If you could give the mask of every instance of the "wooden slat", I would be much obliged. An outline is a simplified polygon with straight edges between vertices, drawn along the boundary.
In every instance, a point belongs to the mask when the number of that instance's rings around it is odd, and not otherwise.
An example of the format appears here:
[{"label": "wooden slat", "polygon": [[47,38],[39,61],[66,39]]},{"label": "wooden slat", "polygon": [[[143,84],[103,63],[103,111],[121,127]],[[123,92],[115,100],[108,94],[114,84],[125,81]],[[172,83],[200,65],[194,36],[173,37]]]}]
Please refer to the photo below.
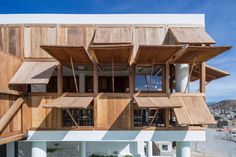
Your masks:
[{"label": "wooden slat", "polygon": [[79,65],[88,64],[92,64],[91,58],[90,57],[88,53],[85,49],[84,46],[63,46],[49,45],[51,46],[42,45],[41,48],[43,49],[53,57],[59,61],[61,63],[66,66],[71,66],[70,58],[72,57],[73,61],[75,66]]},{"label": "wooden slat", "polygon": [[0,121],[0,133],[9,122],[14,115],[19,109],[23,103],[24,101],[24,99],[20,98],[18,98],[15,102],[7,111],[1,118]]},{"label": "wooden slat", "polygon": [[177,101],[174,99],[171,98],[173,97],[147,97],[149,101],[151,101],[154,105],[155,107],[160,108],[175,108],[182,107],[182,104]]},{"label": "wooden slat", "polygon": [[21,94],[19,92],[15,90],[1,89],[0,88],[0,92],[1,94],[5,94],[18,96]]},{"label": "wooden slat", "polygon": [[27,136],[24,134],[19,134],[15,135],[3,138],[0,138],[0,145],[7,144],[7,143],[17,141],[21,139],[23,139]]},{"label": "wooden slat", "polygon": [[187,97],[175,97],[175,99],[183,104],[183,107],[179,108],[174,108],[174,112],[176,116],[178,124],[181,125],[203,125],[212,124],[216,124],[216,123],[213,117],[210,112],[208,107],[203,97],[197,96],[192,96]]},{"label": "wooden slat", "polygon": [[162,97],[139,97],[135,96],[134,98],[138,106],[142,108],[171,108],[182,107],[182,104],[177,101],[171,97],[170,98],[166,96]]},{"label": "wooden slat", "polygon": [[175,61],[174,63],[183,64],[181,63],[186,63],[191,64],[195,57],[196,59],[196,63],[200,63],[205,62],[209,60],[226,51],[230,49],[232,47],[228,46],[195,46],[190,46],[186,48],[186,52],[176,60]]},{"label": "wooden slat", "polygon": [[20,67],[13,77],[11,79],[9,83],[12,84],[47,84],[55,69],[58,64],[58,62],[24,62]]},{"label": "wooden slat", "polygon": [[215,44],[215,40],[203,29],[205,28],[189,27],[172,27],[171,26],[170,31],[177,43],[182,44]]},{"label": "wooden slat", "polygon": [[123,44],[121,45],[90,45],[89,49],[90,49],[93,55],[93,56],[97,62],[97,63],[102,64],[112,64],[112,58],[114,58],[114,63],[117,64],[129,64],[130,62],[131,55],[133,46],[130,44]]},{"label": "wooden slat", "polygon": [[42,106],[45,108],[81,108],[85,109],[90,105],[94,98],[95,97],[73,97],[64,96],[57,98],[50,102]]},{"label": "wooden slat", "polygon": [[153,107],[154,108],[155,107],[153,103],[146,97],[137,97],[135,96],[134,98],[138,106],[142,108],[152,108]]},{"label": "wooden slat", "polygon": [[138,49],[138,51],[135,57],[134,62],[136,64],[152,64],[153,60],[154,57],[155,59],[155,63],[153,64],[165,64],[168,59],[180,49],[182,48],[182,46],[174,45],[166,45],[154,46],[148,45],[150,46],[144,45],[140,45]]},{"label": "wooden slat", "polygon": [[100,27],[96,28],[95,36],[94,37],[93,44],[120,44],[131,43],[132,39],[132,36],[131,27]]}]

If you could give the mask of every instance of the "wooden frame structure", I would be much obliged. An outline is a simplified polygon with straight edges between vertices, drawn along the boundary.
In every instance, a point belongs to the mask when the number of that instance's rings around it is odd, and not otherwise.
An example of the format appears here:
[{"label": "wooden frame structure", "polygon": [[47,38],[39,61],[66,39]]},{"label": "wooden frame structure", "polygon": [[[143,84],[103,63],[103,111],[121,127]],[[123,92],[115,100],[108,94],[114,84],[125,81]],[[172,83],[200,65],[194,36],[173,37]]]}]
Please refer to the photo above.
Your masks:
[{"label": "wooden frame structure", "polygon": [[[0,76],[0,138],[6,138],[0,144],[6,141],[17,140],[24,137],[27,130],[143,130],[147,129],[154,130],[184,130],[193,128],[196,125],[201,127],[207,124],[214,124],[214,120],[212,119],[204,101],[205,86],[207,82],[229,75],[228,73],[209,66],[204,63],[231,48],[228,46],[212,46],[215,42],[204,30],[204,28],[197,28],[193,26],[169,28],[167,26],[153,25],[81,25],[18,25],[14,26],[0,26],[0,38],[5,40],[0,40],[0,57],[3,61],[0,65],[1,72],[6,76]],[[161,64],[163,68],[162,77],[163,91],[159,92],[147,91],[149,92],[136,91],[135,87],[136,81],[136,67],[140,65],[145,66],[152,66],[151,74],[153,74],[154,65]],[[71,117],[77,127],[62,127],[62,121],[61,108],[68,110],[68,106],[74,108],[85,107],[92,102],[93,103],[94,115],[94,127],[81,127],[71,115]],[[173,93],[175,76],[174,75],[174,64],[183,64],[191,64],[189,82],[200,79],[200,89],[199,93]],[[155,127],[150,126],[145,128],[134,127],[134,110],[136,102],[139,108],[152,108],[165,110],[164,115],[165,127]],[[94,67],[91,72],[93,88],[93,93],[83,93],[79,91],[78,82],[76,75],[80,65],[89,65]],[[129,92],[115,93],[115,65],[126,65],[129,72]],[[112,83],[112,93],[99,93],[98,75],[102,65],[111,65]],[[57,93],[48,93],[47,91],[36,93],[31,92],[29,86],[34,84],[35,86],[44,84],[46,86],[52,75],[57,77]],[[69,68],[73,71],[69,74],[73,79],[76,89],[76,93],[64,93],[63,88],[63,78],[65,75],[63,66]],[[203,113],[205,115],[200,121],[196,120],[196,114],[192,110],[196,105],[193,101],[199,102],[197,114]],[[177,125],[174,127],[169,127],[172,116],[177,116]],[[27,74],[20,82],[18,78],[22,73],[22,68]],[[66,106],[59,107],[58,104],[62,103],[62,99],[70,103]],[[183,29],[187,30],[186,38],[179,36]],[[30,71],[24,70],[26,64],[32,68]],[[35,76],[43,76],[42,80],[37,79]],[[47,76],[47,78],[44,72],[50,69]],[[195,39],[188,39],[192,34]],[[11,31],[12,36],[7,33]],[[8,34],[6,37],[1,34]],[[4,115],[5,112],[11,114]],[[197,36],[200,31],[201,35]],[[45,106],[51,108],[43,108]]]}]

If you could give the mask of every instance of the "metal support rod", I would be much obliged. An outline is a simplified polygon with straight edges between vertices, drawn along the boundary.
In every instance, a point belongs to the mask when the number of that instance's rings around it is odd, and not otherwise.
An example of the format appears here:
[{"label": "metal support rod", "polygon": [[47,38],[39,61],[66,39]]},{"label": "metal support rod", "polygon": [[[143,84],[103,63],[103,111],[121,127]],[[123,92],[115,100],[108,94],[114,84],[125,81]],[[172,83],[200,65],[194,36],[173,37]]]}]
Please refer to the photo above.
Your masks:
[{"label": "metal support rod", "polygon": [[71,63],[72,69],[74,80],[75,85],[76,89],[76,92],[79,93],[77,82],[77,80],[75,74],[74,66],[72,57],[70,57],[70,61]]},{"label": "metal support rod", "polygon": [[185,92],[186,93],[189,86],[190,81],[191,77],[195,64],[197,58],[195,57],[192,64],[190,72],[188,77],[188,81],[186,85],[184,93]]}]

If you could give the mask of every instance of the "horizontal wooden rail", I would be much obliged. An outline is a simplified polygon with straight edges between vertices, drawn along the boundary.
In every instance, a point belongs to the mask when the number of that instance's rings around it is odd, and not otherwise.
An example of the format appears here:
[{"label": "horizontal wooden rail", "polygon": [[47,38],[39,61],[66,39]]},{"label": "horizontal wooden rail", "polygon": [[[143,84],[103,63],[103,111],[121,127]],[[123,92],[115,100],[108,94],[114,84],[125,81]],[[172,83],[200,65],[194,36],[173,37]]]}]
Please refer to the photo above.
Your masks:
[{"label": "horizontal wooden rail", "polygon": [[14,90],[4,89],[0,89],[0,94],[4,94],[13,95],[19,96],[20,94],[18,91]]},{"label": "horizontal wooden rail", "polygon": [[0,145],[7,144],[5,143],[13,142],[24,138],[27,136],[24,134],[18,134],[16,135],[15,135],[3,138],[0,138]]},{"label": "horizontal wooden rail", "polygon": [[0,132],[2,132],[4,128],[9,122],[11,119],[21,106],[23,104],[24,100],[23,98],[18,98],[15,102],[6,112],[2,117],[0,120]]}]

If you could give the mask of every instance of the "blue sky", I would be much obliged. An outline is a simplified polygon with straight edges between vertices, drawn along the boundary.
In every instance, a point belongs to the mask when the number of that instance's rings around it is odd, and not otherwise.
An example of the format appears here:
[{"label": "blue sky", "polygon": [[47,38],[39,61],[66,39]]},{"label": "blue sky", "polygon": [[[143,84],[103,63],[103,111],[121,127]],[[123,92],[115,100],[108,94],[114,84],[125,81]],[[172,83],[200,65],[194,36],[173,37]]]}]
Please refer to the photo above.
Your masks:
[{"label": "blue sky", "polygon": [[227,71],[231,73],[231,76],[212,82],[207,85],[207,101],[217,101],[225,99],[236,99],[236,56],[235,52],[236,40],[236,0],[124,0],[54,0],[6,0],[1,2],[0,9],[0,14],[15,13],[55,13],[88,14],[88,13],[92,14],[119,13],[186,13],[202,13],[206,14],[206,31],[217,41],[217,45],[230,45],[234,47],[228,52],[210,61],[209,64]]}]

